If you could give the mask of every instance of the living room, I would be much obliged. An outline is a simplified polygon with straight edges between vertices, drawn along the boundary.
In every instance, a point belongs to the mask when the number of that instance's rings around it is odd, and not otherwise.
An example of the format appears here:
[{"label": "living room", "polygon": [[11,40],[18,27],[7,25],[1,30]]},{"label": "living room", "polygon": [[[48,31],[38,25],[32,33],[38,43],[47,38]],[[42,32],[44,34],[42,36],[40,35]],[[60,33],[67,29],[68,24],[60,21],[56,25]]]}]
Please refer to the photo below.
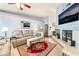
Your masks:
[{"label": "living room", "polygon": [[[30,4],[26,3],[0,3],[0,33],[1,31],[0,36],[1,36],[0,39],[1,43],[5,42],[2,39],[9,41],[9,44],[8,45],[5,43],[7,46],[9,47],[4,47],[3,49],[2,44],[1,44],[0,45],[1,45],[0,49],[1,51],[0,50],[1,54],[0,52],[1,57],[2,55],[4,56],[8,56],[6,55],[11,56],[63,56],[67,55],[65,56],[79,55],[78,51],[79,47],[78,41],[79,42],[77,38],[79,38],[78,36],[75,35],[77,35],[78,35],[79,30],[79,26],[78,25],[79,21],[78,20],[75,24],[74,22],[74,26],[71,27],[70,25],[72,25],[72,24],[65,25],[67,24],[63,25],[58,25],[58,14],[61,14],[61,11],[63,11],[62,13],[67,9],[71,7],[75,4],[78,6],[79,6],[79,4],[73,3],[74,4],[66,3],[28,3]],[[67,30],[69,29],[67,29],[67,28],[71,28],[69,30],[73,30],[74,31],[75,31],[73,35],[75,36],[72,37],[73,39],[68,42],[63,41],[62,35],[62,31],[63,29]],[[69,34],[69,37],[67,38],[71,38]],[[64,16],[59,17],[61,18]],[[1,52],[2,51],[4,51],[6,52]],[[75,28],[75,30],[72,29]],[[30,47],[32,46],[33,48]],[[68,26],[69,25],[69,27],[66,26]],[[57,31],[58,29],[58,33]],[[70,34],[70,32],[68,33]],[[37,47],[37,51],[36,49]],[[74,44],[71,44],[72,43]],[[34,50],[31,50],[32,49]],[[67,50],[68,49],[70,50]]]}]

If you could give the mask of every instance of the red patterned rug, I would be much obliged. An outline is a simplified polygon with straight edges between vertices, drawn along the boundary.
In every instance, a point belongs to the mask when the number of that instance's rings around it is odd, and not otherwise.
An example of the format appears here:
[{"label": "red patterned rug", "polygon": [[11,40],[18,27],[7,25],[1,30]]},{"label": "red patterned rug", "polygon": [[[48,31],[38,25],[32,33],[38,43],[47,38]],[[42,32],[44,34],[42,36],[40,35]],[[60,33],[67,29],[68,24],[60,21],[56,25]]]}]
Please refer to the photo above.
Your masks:
[{"label": "red patterned rug", "polygon": [[20,56],[47,56],[56,46],[56,44],[55,43],[45,42],[38,42],[40,43],[35,43],[33,44],[29,47],[26,46],[26,44],[18,47],[17,48],[19,52]]},{"label": "red patterned rug", "polygon": [[39,53],[43,51],[47,48],[48,48],[48,44],[45,42],[35,42],[37,43],[33,43],[30,47],[27,48],[27,52],[32,53]]}]

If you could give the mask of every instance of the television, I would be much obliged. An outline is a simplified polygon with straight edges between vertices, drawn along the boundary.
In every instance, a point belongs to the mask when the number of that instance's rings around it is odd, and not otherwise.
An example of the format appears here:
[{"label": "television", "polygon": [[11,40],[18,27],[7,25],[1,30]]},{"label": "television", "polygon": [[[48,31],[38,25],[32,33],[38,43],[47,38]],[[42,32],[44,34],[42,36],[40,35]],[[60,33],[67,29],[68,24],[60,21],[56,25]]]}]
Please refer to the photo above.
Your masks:
[{"label": "television", "polygon": [[24,22],[23,27],[30,27],[30,23],[25,23]]},{"label": "television", "polygon": [[78,18],[79,12],[76,13],[72,15],[65,16],[64,18],[60,19],[59,20],[59,25],[62,24],[63,24],[75,21],[79,20]]},{"label": "television", "polygon": [[60,25],[72,22],[79,21],[79,3],[75,3],[70,7],[65,10],[65,11],[58,15],[59,20],[58,21],[58,25]]}]

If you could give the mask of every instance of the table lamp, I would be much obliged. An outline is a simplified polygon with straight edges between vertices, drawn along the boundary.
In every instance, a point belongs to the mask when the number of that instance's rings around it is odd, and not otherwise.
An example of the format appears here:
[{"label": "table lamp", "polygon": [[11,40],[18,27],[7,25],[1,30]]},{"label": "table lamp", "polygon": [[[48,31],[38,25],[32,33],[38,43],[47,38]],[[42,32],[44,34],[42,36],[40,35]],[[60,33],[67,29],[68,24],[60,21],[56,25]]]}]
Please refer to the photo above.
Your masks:
[{"label": "table lamp", "polygon": [[7,38],[7,35],[8,27],[2,27],[1,32],[4,32],[5,34],[4,38]]},{"label": "table lamp", "polygon": [[36,27],[34,27],[34,34],[35,36],[38,30],[38,28]]}]

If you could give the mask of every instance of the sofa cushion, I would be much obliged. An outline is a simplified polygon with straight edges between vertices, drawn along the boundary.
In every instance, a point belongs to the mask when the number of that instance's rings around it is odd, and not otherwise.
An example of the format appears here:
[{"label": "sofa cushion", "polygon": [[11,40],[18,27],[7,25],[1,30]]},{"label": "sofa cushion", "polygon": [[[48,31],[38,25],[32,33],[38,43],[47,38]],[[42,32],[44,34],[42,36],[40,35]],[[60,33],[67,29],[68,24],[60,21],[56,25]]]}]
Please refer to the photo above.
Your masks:
[{"label": "sofa cushion", "polygon": [[23,30],[23,35],[24,37],[31,36],[33,35],[33,31],[31,30]]},{"label": "sofa cushion", "polygon": [[34,36],[40,37],[41,35],[42,34],[38,33]]},{"label": "sofa cushion", "polygon": [[18,30],[16,31],[14,31],[12,37],[21,38],[23,37],[23,35],[22,31]]}]

